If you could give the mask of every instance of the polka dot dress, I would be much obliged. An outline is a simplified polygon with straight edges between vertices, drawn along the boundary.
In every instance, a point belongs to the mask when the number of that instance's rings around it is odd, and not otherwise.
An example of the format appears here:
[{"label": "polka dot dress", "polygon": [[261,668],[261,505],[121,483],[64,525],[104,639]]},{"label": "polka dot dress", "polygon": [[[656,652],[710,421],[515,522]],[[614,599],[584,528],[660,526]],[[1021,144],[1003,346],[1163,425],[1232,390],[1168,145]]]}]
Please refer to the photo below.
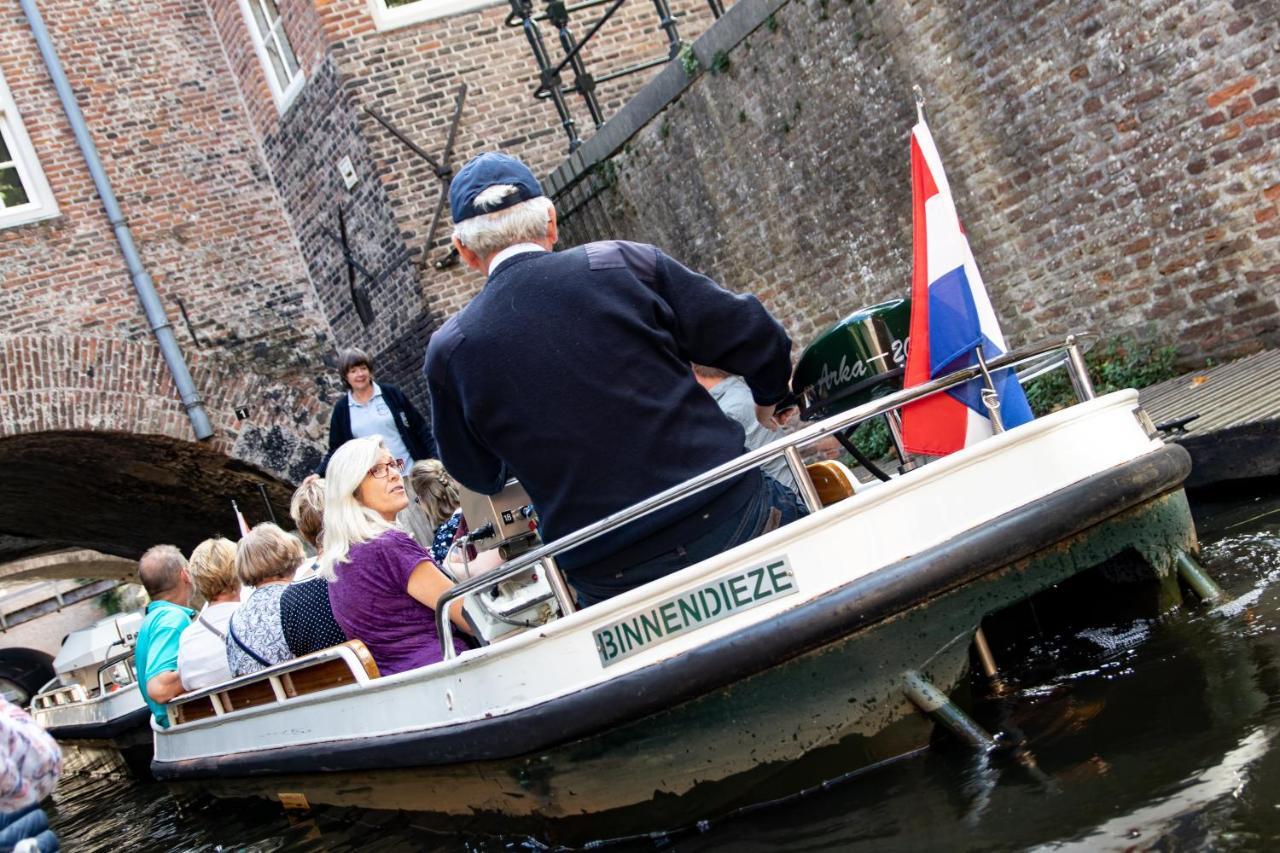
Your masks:
[{"label": "polka dot dress", "polygon": [[459,526],[462,520],[462,511],[458,508],[451,517],[436,528],[431,549],[432,558],[438,566],[443,564],[450,548],[457,534]]},{"label": "polka dot dress", "polygon": [[317,577],[291,584],[285,590],[280,601],[281,622],[286,643],[294,656],[299,656],[344,643],[348,639],[334,618],[329,597],[329,583],[323,578]]}]

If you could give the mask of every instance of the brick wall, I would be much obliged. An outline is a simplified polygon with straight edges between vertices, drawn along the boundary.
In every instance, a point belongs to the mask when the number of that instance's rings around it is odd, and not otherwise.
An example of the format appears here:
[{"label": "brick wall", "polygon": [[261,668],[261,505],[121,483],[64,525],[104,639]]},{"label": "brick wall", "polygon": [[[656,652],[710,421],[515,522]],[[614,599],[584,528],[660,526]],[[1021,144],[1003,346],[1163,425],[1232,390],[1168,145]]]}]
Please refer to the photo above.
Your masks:
[{"label": "brick wall", "polygon": [[[285,27],[308,79],[304,90],[282,116],[277,112],[236,0],[210,0],[209,9],[264,153],[269,172],[295,234],[337,346],[361,346],[373,356],[379,378],[402,387],[423,409],[428,405],[420,363],[430,332],[469,298],[482,281],[460,265],[438,271],[431,262],[446,255],[450,222],[446,211],[431,247],[427,232],[442,186],[432,167],[384,129],[364,108],[375,108],[424,149],[440,157],[460,82],[469,87],[459,126],[452,167],[481,150],[504,149],[527,159],[536,170],[547,171],[568,148],[552,103],[531,97],[537,72],[522,30],[504,26],[507,5],[377,32],[365,0],[344,0],[315,5],[299,0],[280,5]],[[604,27],[583,56],[596,75],[667,51],[651,6],[632,2]],[[352,256],[370,275],[356,271],[356,284],[367,293],[374,317],[366,325],[355,310],[347,260],[336,240],[341,208]],[[618,109],[650,72],[603,83],[597,93],[606,112]],[[711,20],[710,12],[701,0],[677,3],[682,36],[697,35]],[[360,182],[348,190],[338,172],[338,161],[345,156],[351,159]],[[588,113],[578,99],[570,98],[582,135],[591,135]],[[331,378],[320,385],[321,400],[329,401],[338,390]],[[553,54],[560,55],[554,30],[544,30]],[[593,16],[575,19],[575,32],[583,33]]]},{"label": "brick wall", "polygon": [[[133,289],[130,276],[24,16],[15,4],[0,16],[0,63],[61,213],[48,221],[0,229],[0,453],[7,475],[0,493],[1,553],[37,543],[91,543],[123,553],[137,553],[149,543],[136,534],[167,538],[166,530],[188,547],[204,532],[229,529],[229,498],[259,502],[255,483],[268,483],[278,512],[288,505],[284,482],[300,480],[314,465],[327,431],[328,407],[318,399],[315,372],[334,344],[301,255],[272,183],[245,106],[202,1],[190,0],[164,5],[117,0],[87,5],[56,0],[39,4],[123,211],[214,426],[214,440],[198,445]],[[90,436],[102,439],[89,450],[80,443]]]},{"label": "brick wall", "polygon": [[[480,284],[477,276],[429,267],[425,228],[438,192],[438,179],[361,109],[375,104],[425,147],[439,152],[457,83],[471,85],[453,164],[482,149],[505,148],[547,171],[566,147],[552,106],[531,98],[535,69],[521,30],[502,27],[506,6],[381,32],[375,31],[365,0],[279,0],[282,21],[307,83],[286,109],[276,105],[238,0],[109,0],[91,6],[48,0],[41,8],[141,253],[216,429],[213,442],[197,446],[138,302],[110,227],[20,10],[0,14],[0,62],[61,212],[52,220],[0,230],[0,382],[0,459],[10,473],[0,491],[0,553],[77,542],[133,555],[167,531],[185,547],[226,520],[229,497],[237,497],[255,521],[256,482],[266,482],[281,515],[286,482],[300,480],[317,461],[339,385],[332,368],[339,346],[361,345],[373,353],[380,375],[426,405],[419,366],[429,333]],[[650,6],[632,2],[585,54],[595,74],[666,49]],[[346,260],[336,242],[342,209],[351,253],[375,280],[356,274],[372,309],[366,323],[354,308]],[[599,94],[607,110],[617,109],[647,74],[603,85]],[[700,1],[681,0],[683,34],[695,35],[711,18]],[[28,496],[58,471],[79,465],[81,476],[33,503]],[[360,182],[348,189],[336,166],[349,156]]]},{"label": "brick wall", "polygon": [[[567,140],[552,102],[531,97],[538,79],[532,53],[521,29],[502,25],[511,8],[505,3],[482,10],[379,32],[374,29],[364,0],[341,0],[323,5],[325,26],[334,44],[333,54],[378,176],[385,188],[406,246],[414,253],[426,314],[444,318],[462,306],[478,288],[482,280],[460,264],[444,271],[434,269],[429,262],[446,254],[450,223],[446,211],[432,246],[427,246],[427,233],[441,185],[430,165],[403,145],[362,110],[367,106],[378,110],[424,149],[437,157],[442,152],[459,84],[468,85],[452,165],[455,169],[480,150],[502,150],[525,159],[538,174],[549,172],[567,152]],[[583,53],[588,71],[598,76],[648,58],[665,55],[667,43],[651,4],[632,0],[602,28]],[[652,69],[601,84],[596,92],[606,116],[612,114],[654,73]],[[683,39],[695,38],[713,21],[705,0],[675,0],[671,5]],[[589,114],[580,97],[571,94],[567,99],[581,137],[594,133]],[[573,15],[571,30],[580,38],[604,7]],[[545,21],[540,26],[552,57],[563,57],[555,30]]]},{"label": "brick wall", "polygon": [[[220,447],[232,451],[244,428],[267,428],[281,421],[310,441],[323,438],[323,427],[306,396],[315,388],[308,363],[332,345],[305,268],[266,171],[243,106],[203,5],[195,0],[172,5],[163,16],[147,3],[114,0],[104,4],[43,3],[42,11],[141,254],[188,360],[206,365],[198,389],[210,401]],[[11,346],[23,351],[23,374],[7,377],[5,392],[69,393],[68,417],[59,419],[59,428],[94,427],[93,421],[77,420],[76,395],[94,393],[97,383],[114,382],[145,400],[154,390],[159,407],[135,425],[171,421],[170,435],[191,437],[167,376],[144,367],[157,351],[115,240],[23,16],[17,9],[0,19],[0,62],[61,211],[49,221],[0,230],[4,275],[0,311]],[[65,352],[84,352],[81,375],[71,383],[43,348],[27,345],[31,335],[62,338]],[[0,418],[0,434],[24,431],[29,425],[20,406],[5,409]],[[214,384],[239,375],[253,378],[253,389],[234,394]],[[149,355],[126,361],[106,355],[125,343],[141,347]],[[252,420],[241,425],[227,403],[250,403]],[[190,333],[180,315],[179,300],[191,321]],[[268,469],[283,475],[289,466]]]},{"label": "brick wall", "polygon": [[612,158],[602,194],[567,229],[581,240],[606,234],[653,241],[733,287],[758,292],[803,345],[825,324],[854,308],[910,291],[910,198],[908,136],[914,117],[910,86],[924,86],[930,120],[964,224],[1006,332],[1016,344],[1082,327],[1175,342],[1185,361],[1230,357],[1280,342],[1280,169],[1280,99],[1276,98],[1278,17],[1267,3],[1152,0],[1130,3],[840,2],[793,0],[729,53],[729,68],[702,76]]}]

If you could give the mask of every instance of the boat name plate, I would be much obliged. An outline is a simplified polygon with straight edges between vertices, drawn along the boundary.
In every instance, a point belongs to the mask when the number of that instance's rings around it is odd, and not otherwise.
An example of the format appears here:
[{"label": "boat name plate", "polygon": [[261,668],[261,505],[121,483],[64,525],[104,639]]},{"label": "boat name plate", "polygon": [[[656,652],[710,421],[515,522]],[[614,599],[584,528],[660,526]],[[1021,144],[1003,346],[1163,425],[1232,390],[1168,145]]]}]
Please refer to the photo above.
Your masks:
[{"label": "boat name plate", "polygon": [[718,577],[669,598],[644,610],[595,630],[593,635],[602,667],[607,667],[656,644],[772,600],[799,591],[786,555],[776,559]]}]

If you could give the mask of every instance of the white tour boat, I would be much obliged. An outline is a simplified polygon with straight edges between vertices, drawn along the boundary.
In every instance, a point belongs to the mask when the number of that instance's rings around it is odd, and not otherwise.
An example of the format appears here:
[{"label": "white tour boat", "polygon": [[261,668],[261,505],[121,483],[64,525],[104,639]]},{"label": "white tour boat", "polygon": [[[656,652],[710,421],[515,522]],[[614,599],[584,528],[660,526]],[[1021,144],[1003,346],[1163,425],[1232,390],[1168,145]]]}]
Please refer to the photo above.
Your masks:
[{"label": "white tour boat", "polygon": [[[615,832],[626,818],[653,829],[653,808],[670,827],[734,804],[754,780],[788,771],[808,756],[838,748],[842,768],[873,764],[926,747],[937,722],[986,749],[993,741],[947,698],[967,677],[973,661],[990,675],[999,663],[980,630],[1003,612],[1126,552],[1139,554],[1166,602],[1178,594],[1178,573],[1202,596],[1216,591],[1191,560],[1198,543],[1181,483],[1191,468],[1186,451],[1162,441],[1131,390],[1095,398],[1075,339],[1003,355],[985,367],[1034,373],[1065,366],[1082,401],[883,482],[858,483],[839,463],[802,464],[801,448],[871,418],[894,415],[905,403],[985,375],[978,366],[856,405],[562,539],[513,557],[498,569],[460,583],[448,596],[483,603],[485,645],[453,657],[447,620],[438,621],[448,659],[422,669],[381,677],[358,641],[178,698],[169,708],[171,727],[154,729],[156,778],[201,781],[201,787],[230,795],[258,794],[294,803],[322,803],[411,810],[438,815],[563,825],[604,815]],[[733,549],[585,610],[578,610],[556,564],[556,555],[636,517],[780,456],[787,459],[812,514]],[[517,511],[506,519],[526,531]],[[1100,570],[1096,581],[1121,583]]]},{"label": "white tour boat", "polygon": [[137,612],[105,617],[89,627],[68,634],[53,664],[56,677],[32,698],[30,711],[34,719],[65,746],[95,756],[103,750],[120,752],[130,766],[147,770],[152,751],[149,722],[151,715],[138,687],[133,659],[135,641],[142,621],[142,614]]}]

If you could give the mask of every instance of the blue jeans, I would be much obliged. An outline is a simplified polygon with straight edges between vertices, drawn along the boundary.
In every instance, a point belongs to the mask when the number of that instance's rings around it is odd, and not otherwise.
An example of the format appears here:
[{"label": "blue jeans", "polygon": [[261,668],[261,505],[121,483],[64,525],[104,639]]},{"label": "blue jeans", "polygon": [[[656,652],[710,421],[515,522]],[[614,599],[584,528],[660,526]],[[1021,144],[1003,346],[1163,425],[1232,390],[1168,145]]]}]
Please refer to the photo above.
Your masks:
[{"label": "blue jeans", "polygon": [[47,817],[37,803],[17,812],[0,814],[0,851],[11,851],[20,841],[30,838],[35,839],[36,848],[43,853],[56,853],[59,847],[56,837],[48,827]]},{"label": "blue jeans", "polygon": [[808,511],[799,497],[787,487],[765,474],[760,490],[737,515],[728,518],[706,534],[674,549],[606,576],[583,578],[570,576],[569,582],[576,592],[579,608],[585,608],[709,558],[806,515]]}]

